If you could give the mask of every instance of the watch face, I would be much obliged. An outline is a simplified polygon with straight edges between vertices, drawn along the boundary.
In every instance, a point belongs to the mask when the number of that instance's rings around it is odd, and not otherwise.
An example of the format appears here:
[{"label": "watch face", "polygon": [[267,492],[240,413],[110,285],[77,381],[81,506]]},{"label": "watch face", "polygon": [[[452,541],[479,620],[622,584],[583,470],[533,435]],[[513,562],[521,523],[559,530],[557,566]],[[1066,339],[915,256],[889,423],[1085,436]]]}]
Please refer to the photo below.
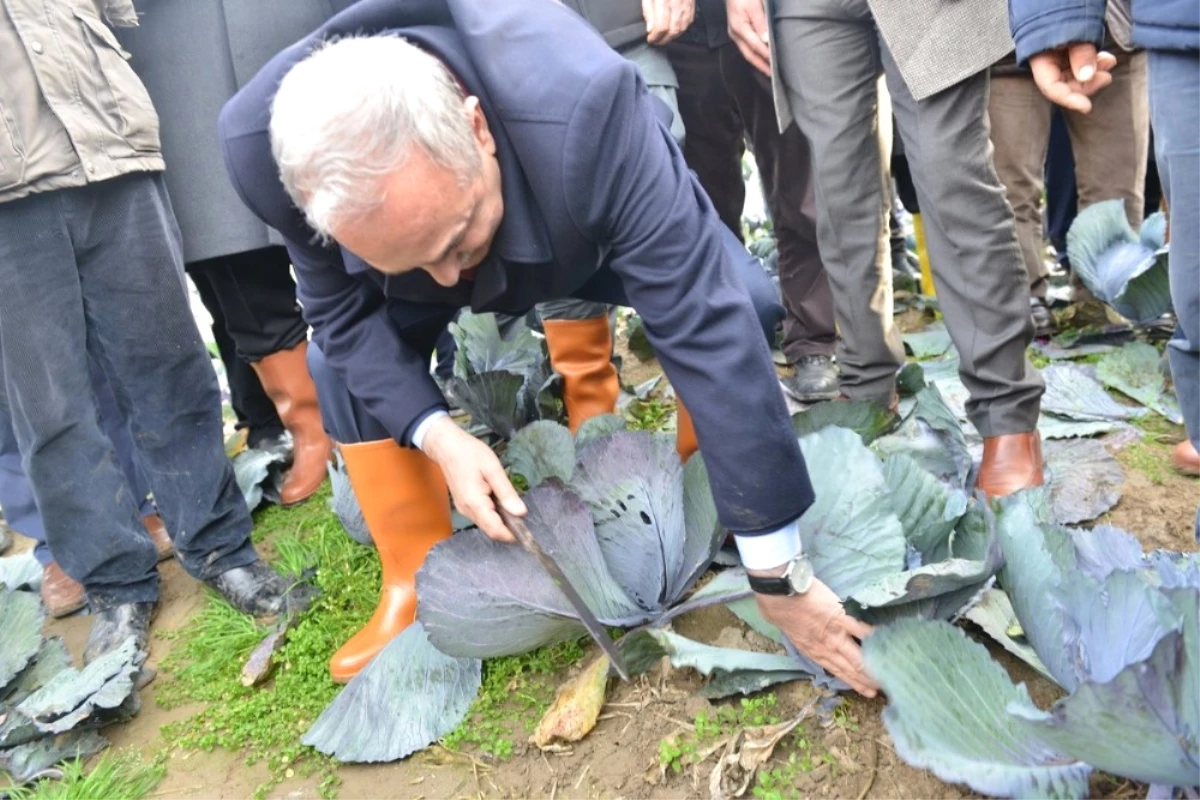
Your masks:
[{"label": "watch face", "polygon": [[791,571],[790,578],[790,582],[794,591],[798,594],[806,593],[810,588],[814,578],[814,572],[810,561],[806,558],[800,558],[795,563]]}]

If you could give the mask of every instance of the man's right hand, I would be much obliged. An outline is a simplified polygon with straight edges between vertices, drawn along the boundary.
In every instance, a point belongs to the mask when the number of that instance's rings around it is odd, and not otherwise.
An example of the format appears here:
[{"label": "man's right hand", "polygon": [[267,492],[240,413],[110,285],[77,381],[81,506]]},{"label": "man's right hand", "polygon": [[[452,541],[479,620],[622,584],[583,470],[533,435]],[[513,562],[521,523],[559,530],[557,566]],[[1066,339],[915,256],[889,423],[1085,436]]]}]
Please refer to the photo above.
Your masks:
[{"label": "man's right hand", "polygon": [[768,24],[764,0],[725,0],[728,20],[728,32],[740,51],[750,64],[769,77],[771,73],[771,55],[768,36]]},{"label": "man's right hand", "polygon": [[516,540],[498,515],[493,499],[493,495],[511,515],[521,517],[527,513],[526,508],[495,454],[487,445],[462,429],[447,415],[433,421],[422,442],[422,449],[442,470],[458,510],[472,521],[491,539],[512,544]]},{"label": "man's right hand", "polygon": [[784,596],[756,594],[757,602],[765,619],[780,628],[801,653],[843,680],[859,693],[869,698],[875,696],[879,687],[865,672],[861,650],[858,641],[871,634],[872,628],[848,615],[836,594],[821,581],[814,579],[808,591],[800,595]]},{"label": "man's right hand", "polygon": [[1115,56],[1107,52],[1098,52],[1092,43],[1074,43],[1060,48],[1039,53],[1029,58],[1029,67],[1036,84],[1046,98],[1065,108],[1082,113],[1089,113],[1092,108],[1091,96],[1112,82],[1111,70],[1117,65]]}]

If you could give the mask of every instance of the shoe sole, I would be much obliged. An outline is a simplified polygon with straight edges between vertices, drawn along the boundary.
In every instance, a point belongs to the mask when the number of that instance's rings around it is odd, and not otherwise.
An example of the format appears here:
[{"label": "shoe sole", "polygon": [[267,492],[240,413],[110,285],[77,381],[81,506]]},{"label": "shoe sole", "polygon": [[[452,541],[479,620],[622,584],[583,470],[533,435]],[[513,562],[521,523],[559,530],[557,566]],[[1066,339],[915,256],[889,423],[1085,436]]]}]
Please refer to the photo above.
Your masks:
[{"label": "shoe sole", "polygon": [[47,612],[53,619],[60,619],[75,614],[84,608],[86,604],[86,600],[82,600],[75,604],[58,608],[52,608],[47,605]]}]

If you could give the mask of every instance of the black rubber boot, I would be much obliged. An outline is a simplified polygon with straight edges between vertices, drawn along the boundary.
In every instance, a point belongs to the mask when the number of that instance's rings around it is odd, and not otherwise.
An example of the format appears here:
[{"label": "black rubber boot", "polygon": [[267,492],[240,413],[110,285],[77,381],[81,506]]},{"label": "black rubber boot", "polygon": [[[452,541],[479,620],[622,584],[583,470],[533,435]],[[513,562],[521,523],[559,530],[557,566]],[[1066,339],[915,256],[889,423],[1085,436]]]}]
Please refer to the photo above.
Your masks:
[{"label": "black rubber boot", "polygon": [[782,384],[789,395],[798,402],[810,403],[837,399],[839,395],[839,374],[832,357],[820,355],[801,357],[795,365],[795,374],[781,379]]},{"label": "black rubber boot", "polygon": [[84,651],[83,658],[85,666],[120,646],[131,636],[135,636],[136,648],[144,654],[148,651],[148,641],[149,629],[155,606],[154,602],[136,602],[116,605],[97,611]]},{"label": "black rubber boot", "polygon": [[260,560],[248,565],[231,569],[205,581],[207,585],[216,591],[242,613],[257,617],[274,617],[286,613],[299,613],[306,609],[313,597],[312,589],[304,584],[290,582]]}]

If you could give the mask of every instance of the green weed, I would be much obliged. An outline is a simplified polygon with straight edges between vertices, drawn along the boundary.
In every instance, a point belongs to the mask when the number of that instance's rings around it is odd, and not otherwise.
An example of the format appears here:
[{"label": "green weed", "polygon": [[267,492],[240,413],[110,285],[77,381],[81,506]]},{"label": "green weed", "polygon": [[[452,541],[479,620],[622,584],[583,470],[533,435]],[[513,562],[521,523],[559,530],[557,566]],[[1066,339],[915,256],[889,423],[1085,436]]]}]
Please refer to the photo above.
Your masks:
[{"label": "green weed", "polygon": [[148,765],[134,753],[115,754],[108,752],[99,757],[90,771],[85,769],[82,760],[74,759],[61,765],[62,779],[45,778],[28,787],[0,787],[0,794],[14,800],[113,800],[142,800],[159,784],[165,774],[165,755],[161,755]]},{"label": "green weed", "polygon": [[334,797],[338,784],[334,760],[300,744],[300,737],[340,690],[327,673],[330,655],[366,622],[378,601],[380,570],[375,552],[352,541],[327,506],[328,487],[299,509],[268,508],[256,518],[255,539],[278,554],[277,566],[292,574],[315,567],[314,581],[322,593],[292,630],[278,656],[274,680],[264,687],[243,688],[238,677],[246,657],[267,631],[211,593],[199,615],[173,637],[177,642],[161,666],[164,676],[155,695],[159,705],[169,708],[190,703],[205,703],[205,707],[187,719],[164,727],[163,737],[182,749],[225,749],[244,754],[247,765],[265,760],[272,777],[256,789],[255,797],[262,797],[286,777],[319,775],[321,796]]},{"label": "green weed", "polygon": [[530,734],[554,697],[554,687],[549,680],[551,676],[582,659],[585,653],[584,646],[588,639],[583,637],[542,648],[522,655],[497,658],[484,661],[482,686],[465,720],[442,740],[442,744],[449,749],[458,750],[472,746],[500,761],[512,756],[515,736]]}]

